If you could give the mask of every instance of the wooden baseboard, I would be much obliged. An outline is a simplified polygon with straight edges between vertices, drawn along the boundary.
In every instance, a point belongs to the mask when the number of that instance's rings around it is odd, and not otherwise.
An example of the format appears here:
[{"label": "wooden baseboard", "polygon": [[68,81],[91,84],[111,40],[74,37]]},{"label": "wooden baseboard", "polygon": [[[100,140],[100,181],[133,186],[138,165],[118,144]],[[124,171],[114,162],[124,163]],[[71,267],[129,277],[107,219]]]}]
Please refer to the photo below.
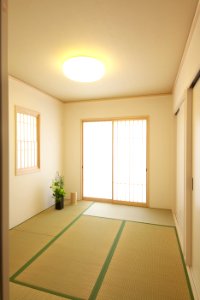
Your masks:
[{"label": "wooden baseboard", "polygon": [[179,240],[183,254],[184,254],[184,249],[183,244],[182,240],[183,242],[183,236],[181,231],[176,217],[174,213],[173,212],[173,217],[175,224],[178,235]]},{"label": "wooden baseboard", "polygon": [[195,282],[193,277],[192,272],[190,267],[186,266],[187,268],[188,275],[189,277],[192,290],[193,294],[195,300],[200,300],[200,296],[197,291],[197,289],[195,285]]}]

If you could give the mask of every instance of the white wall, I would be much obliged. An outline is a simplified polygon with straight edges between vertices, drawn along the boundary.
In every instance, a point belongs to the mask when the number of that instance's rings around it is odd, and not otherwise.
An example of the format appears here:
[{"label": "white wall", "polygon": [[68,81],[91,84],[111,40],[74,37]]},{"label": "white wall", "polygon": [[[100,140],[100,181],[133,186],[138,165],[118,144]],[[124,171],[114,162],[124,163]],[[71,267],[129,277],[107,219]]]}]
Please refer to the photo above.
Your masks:
[{"label": "white wall", "polygon": [[[10,76],[9,81],[9,127],[10,138],[9,136],[10,150],[9,156],[10,162],[10,227],[13,227],[53,204],[53,200],[51,196],[51,191],[49,187],[52,179],[55,175],[56,171],[62,172],[63,160],[63,138],[62,134],[63,126],[63,104],[59,101],[11,77]],[[40,171],[35,173],[17,176],[15,176],[15,113],[14,108],[17,105],[40,112],[40,141],[41,166]]]},{"label": "white wall", "polygon": [[77,191],[80,199],[81,187],[81,119],[94,118],[125,117],[128,116],[150,116],[150,141],[149,164],[149,178],[150,182],[149,187],[149,197],[150,207],[165,208],[172,208],[175,197],[174,190],[175,192],[175,119],[172,113],[172,95],[158,96],[119,99],[115,100],[78,103],[71,103],[65,104],[65,120],[64,139],[65,143],[64,166],[64,170],[67,192]]},{"label": "white wall", "polygon": [[200,68],[200,2],[199,2],[191,29],[187,44],[186,45],[183,58],[180,66],[176,81],[174,86],[173,95],[174,100],[173,104],[174,112],[177,110],[184,98],[184,94],[185,90],[189,88],[195,76]]}]

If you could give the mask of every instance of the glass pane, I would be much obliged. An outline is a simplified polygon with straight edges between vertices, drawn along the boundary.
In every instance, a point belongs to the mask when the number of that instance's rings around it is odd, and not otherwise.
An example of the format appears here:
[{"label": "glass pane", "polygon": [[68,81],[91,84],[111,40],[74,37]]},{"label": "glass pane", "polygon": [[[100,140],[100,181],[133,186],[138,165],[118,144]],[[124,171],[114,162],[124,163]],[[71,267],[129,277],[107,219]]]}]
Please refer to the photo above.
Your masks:
[{"label": "glass pane", "polygon": [[17,122],[16,126],[17,126],[16,130],[17,136],[17,168],[20,169],[34,167],[37,165],[37,118],[28,114],[21,113],[17,113]]},{"label": "glass pane", "polygon": [[128,120],[124,121],[114,121],[114,155],[113,160],[114,166],[113,170],[114,170],[113,178],[114,182],[114,194],[113,196],[114,200],[119,200],[133,202],[146,203],[146,120]]},{"label": "glass pane", "polygon": [[101,121],[99,122],[84,122],[83,125],[83,196],[86,197],[101,198],[108,199],[112,199],[112,121]]}]

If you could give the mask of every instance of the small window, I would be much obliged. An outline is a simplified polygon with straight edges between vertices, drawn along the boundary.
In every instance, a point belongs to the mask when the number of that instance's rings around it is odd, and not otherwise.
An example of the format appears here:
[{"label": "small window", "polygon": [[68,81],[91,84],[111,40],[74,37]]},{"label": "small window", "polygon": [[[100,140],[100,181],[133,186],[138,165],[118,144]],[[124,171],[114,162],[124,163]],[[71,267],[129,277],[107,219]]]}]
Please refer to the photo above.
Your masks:
[{"label": "small window", "polygon": [[40,166],[39,135],[39,123],[40,117],[39,113],[20,107],[16,107],[16,175],[26,174],[27,173],[31,173],[39,170]]}]

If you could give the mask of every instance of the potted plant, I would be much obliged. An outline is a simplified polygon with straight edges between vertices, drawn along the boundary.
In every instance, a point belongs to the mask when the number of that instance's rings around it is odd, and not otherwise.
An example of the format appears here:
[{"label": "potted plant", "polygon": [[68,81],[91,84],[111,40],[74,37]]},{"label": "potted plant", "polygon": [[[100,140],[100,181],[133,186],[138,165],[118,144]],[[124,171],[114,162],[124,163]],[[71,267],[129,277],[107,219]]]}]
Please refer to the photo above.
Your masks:
[{"label": "potted plant", "polygon": [[64,206],[64,197],[66,193],[64,189],[64,177],[62,176],[57,172],[56,176],[52,181],[52,183],[50,187],[52,189],[53,193],[53,197],[55,200],[55,209],[59,209],[59,210],[63,208]]}]

